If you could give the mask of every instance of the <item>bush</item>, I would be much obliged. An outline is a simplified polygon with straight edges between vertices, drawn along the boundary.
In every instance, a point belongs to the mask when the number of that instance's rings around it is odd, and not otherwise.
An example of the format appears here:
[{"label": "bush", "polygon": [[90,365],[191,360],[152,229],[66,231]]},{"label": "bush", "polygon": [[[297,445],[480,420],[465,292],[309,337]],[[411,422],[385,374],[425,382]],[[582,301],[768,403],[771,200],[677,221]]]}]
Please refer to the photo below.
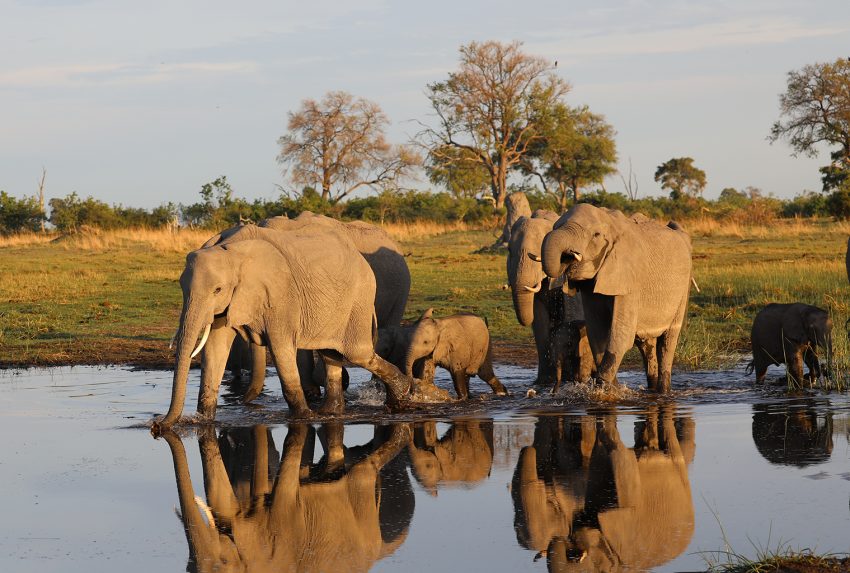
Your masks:
[{"label": "bush", "polygon": [[10,196],[4,191],[0,191],[0,234],[6,234],[21,231],[35,231],[40,229],[41,223],[45,218],[38,201],[35,197],[26,197],[19,199]]}]

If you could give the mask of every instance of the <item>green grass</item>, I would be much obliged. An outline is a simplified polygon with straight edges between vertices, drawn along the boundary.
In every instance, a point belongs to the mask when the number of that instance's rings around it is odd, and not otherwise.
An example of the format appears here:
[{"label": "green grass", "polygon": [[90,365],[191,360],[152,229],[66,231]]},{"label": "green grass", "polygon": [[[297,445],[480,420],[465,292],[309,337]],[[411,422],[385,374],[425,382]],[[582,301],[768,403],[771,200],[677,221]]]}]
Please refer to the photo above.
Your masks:
[{"label": "green grass", "polygon": [[[177,282],[187,251],[204,241],[208,232],[180,233],[179,240],[150,233],[112,238],[106,232],[96,241],[12,242],[0,247],[0,366],[118,362],[154,365],[171,363],[167,344],[177,324],[182,295]],[[841,223],[823,222],[778,222],[769,228],[690,224],[694,248],[694,276],[702,292],[692,292],[687,327],[677,353],[678,368],[712,368],[736,362],[749,353],[749,332],[753,316],[768,302],[804,302],[828,309],[833,317],[836,370],[845,377],[850,355],[844,324],[850,314],[848,283],[843,263],[848,230]],[[439,235],[431,228],[426,236],[408,232],[400,237],[414,281],[406,318],[413,319],[430,306],[438,316],[466,310],[487,317],[495,342],[518,347],[533,357],[532,331],[517,324],[506,282],[505,252],[477,252],[494,241],[493,230],[453,230]],[[637,364],[636,352],[627,358],[627,364]]]}]

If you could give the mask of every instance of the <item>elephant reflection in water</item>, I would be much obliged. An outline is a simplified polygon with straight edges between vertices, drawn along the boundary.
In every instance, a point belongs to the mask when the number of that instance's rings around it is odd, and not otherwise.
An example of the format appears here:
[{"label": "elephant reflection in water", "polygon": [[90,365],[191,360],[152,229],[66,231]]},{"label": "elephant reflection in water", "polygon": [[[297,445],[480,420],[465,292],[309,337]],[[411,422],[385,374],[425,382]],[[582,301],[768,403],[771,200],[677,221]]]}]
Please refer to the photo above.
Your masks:
[{"label": "elephant reflection in water", "polygon": [[279,464],[271,432],[264,425],[249,429],[223,430],[218,440],[212,428],[202,428],[199,438],[206,502],[193,491],[185,450],[181,439],[170,431],[163,435],[171,449],[177,484],[181,515],[190,551],[189,571],[366,571],[378,560],[394,552],[404,542],[413,513],[413,494],[404,459],[398,456],[412,439],[409,425],[400,423],[389,428],[376,428],[375,438],[363,447],[344,448],[342,424],[325,425],[319,433],[326,453],[317,464],[312,464],[315,431],[310,425],[290,425]]},{"label": "elephant reflection in water", "polygon": [[833,413],[827,409],[828,405],[807,399],[771,405],[767,404],[757,404],[753,406],[752,434],[755,445],[761,455],[771,464],[803,467],[828,461],[833,448]]},{"label": "elephant reflection in water", "polygon": [[437,439],[436,421],[417,422],[414,429],[414,437],[408,450],[413,474],[426,491],[433,496],[437,495],[438,487],[455,486],[471,486],[485,479],[490,475],[493,459],[493,422],[489,420],[455,420],[442,438]]},{"label": "elephant reflection in water", "polygon": [[670,561],[686,549],[694,531],[694,512],[687,469],[694,456],[694,422],[688,418],[674,419],[671,407],[650,410],[635,426],[635,447],[627,448],[620,438],[615,414],[577,417],[541,417],[537,423],[533,445],[523,449],[511,484],[517,539],[522,546],[537,552],[535,560],[545,556],[549,571],[615,571],[648,569]]}]

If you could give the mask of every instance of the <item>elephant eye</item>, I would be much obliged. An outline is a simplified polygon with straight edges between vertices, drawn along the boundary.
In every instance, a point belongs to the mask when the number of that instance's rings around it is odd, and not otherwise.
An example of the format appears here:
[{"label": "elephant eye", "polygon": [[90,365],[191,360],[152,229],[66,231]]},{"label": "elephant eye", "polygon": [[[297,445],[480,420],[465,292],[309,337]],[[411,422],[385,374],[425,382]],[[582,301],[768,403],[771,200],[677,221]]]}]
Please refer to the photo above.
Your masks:
[{"label": "elephant eye", "polygon": [[217,294],[221,292],[222,290],[221,286],[214,289],[214,294]]},{"label": "elephant eye", "polygon": [[601,236],[601,233],[597,231],[597,232],[594,233],[594,237],[597,238]]}]

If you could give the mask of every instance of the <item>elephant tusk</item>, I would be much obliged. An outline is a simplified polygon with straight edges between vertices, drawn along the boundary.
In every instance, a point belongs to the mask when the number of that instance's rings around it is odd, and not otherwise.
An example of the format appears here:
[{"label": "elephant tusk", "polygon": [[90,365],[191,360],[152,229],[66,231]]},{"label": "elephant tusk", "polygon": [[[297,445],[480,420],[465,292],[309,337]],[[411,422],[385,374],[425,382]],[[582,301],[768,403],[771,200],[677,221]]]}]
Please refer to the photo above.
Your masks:
[{"label": "elephant tusk", "polygon": [[697,292],[698,293],[700,293],[701,292],[694,278],[692,277],[691,276],[691,281]]},{"label": "elephant tusk", "polygon": [[179,332],[179,328],[178,331],[177,329],[172,337],[171,337],[168,348],[171,349],[172,349],[175,341]]},{"label": "elephant tusk", "polygon": [[527,285],[523,286],[524,289],[533,293],[536,293],[540,291],[542,287],[542,281],[539,281],[534,287],[528,286]]},{"label": "elephant tusk", "polygon": [[211,508],[207,505],[203,499],[196,495],[194,498],[195,502],[199,509],[199,510],[203,512],[207,519],[208,523],[210,527],[215,527],[215,520]]},{"label": "elephant tusk", "polygon": [[202,338],[200,342],[191,355],[190,358],[194,358],[203,348],[207,340],[211,330],[211,324],[208,324],[205,329]]},{"label": "elephant tusk", "polygon": [[583,256],[579,253],[572,251],[570,251],[570,254],[575,258],[576,262],[580,262],[583,260]]},{"label": "elephant tusk", "polygon": [[538,255],[532,253],[528,253],[528,257],[532,260],[536,262],[542,262],[542,258]]}]

